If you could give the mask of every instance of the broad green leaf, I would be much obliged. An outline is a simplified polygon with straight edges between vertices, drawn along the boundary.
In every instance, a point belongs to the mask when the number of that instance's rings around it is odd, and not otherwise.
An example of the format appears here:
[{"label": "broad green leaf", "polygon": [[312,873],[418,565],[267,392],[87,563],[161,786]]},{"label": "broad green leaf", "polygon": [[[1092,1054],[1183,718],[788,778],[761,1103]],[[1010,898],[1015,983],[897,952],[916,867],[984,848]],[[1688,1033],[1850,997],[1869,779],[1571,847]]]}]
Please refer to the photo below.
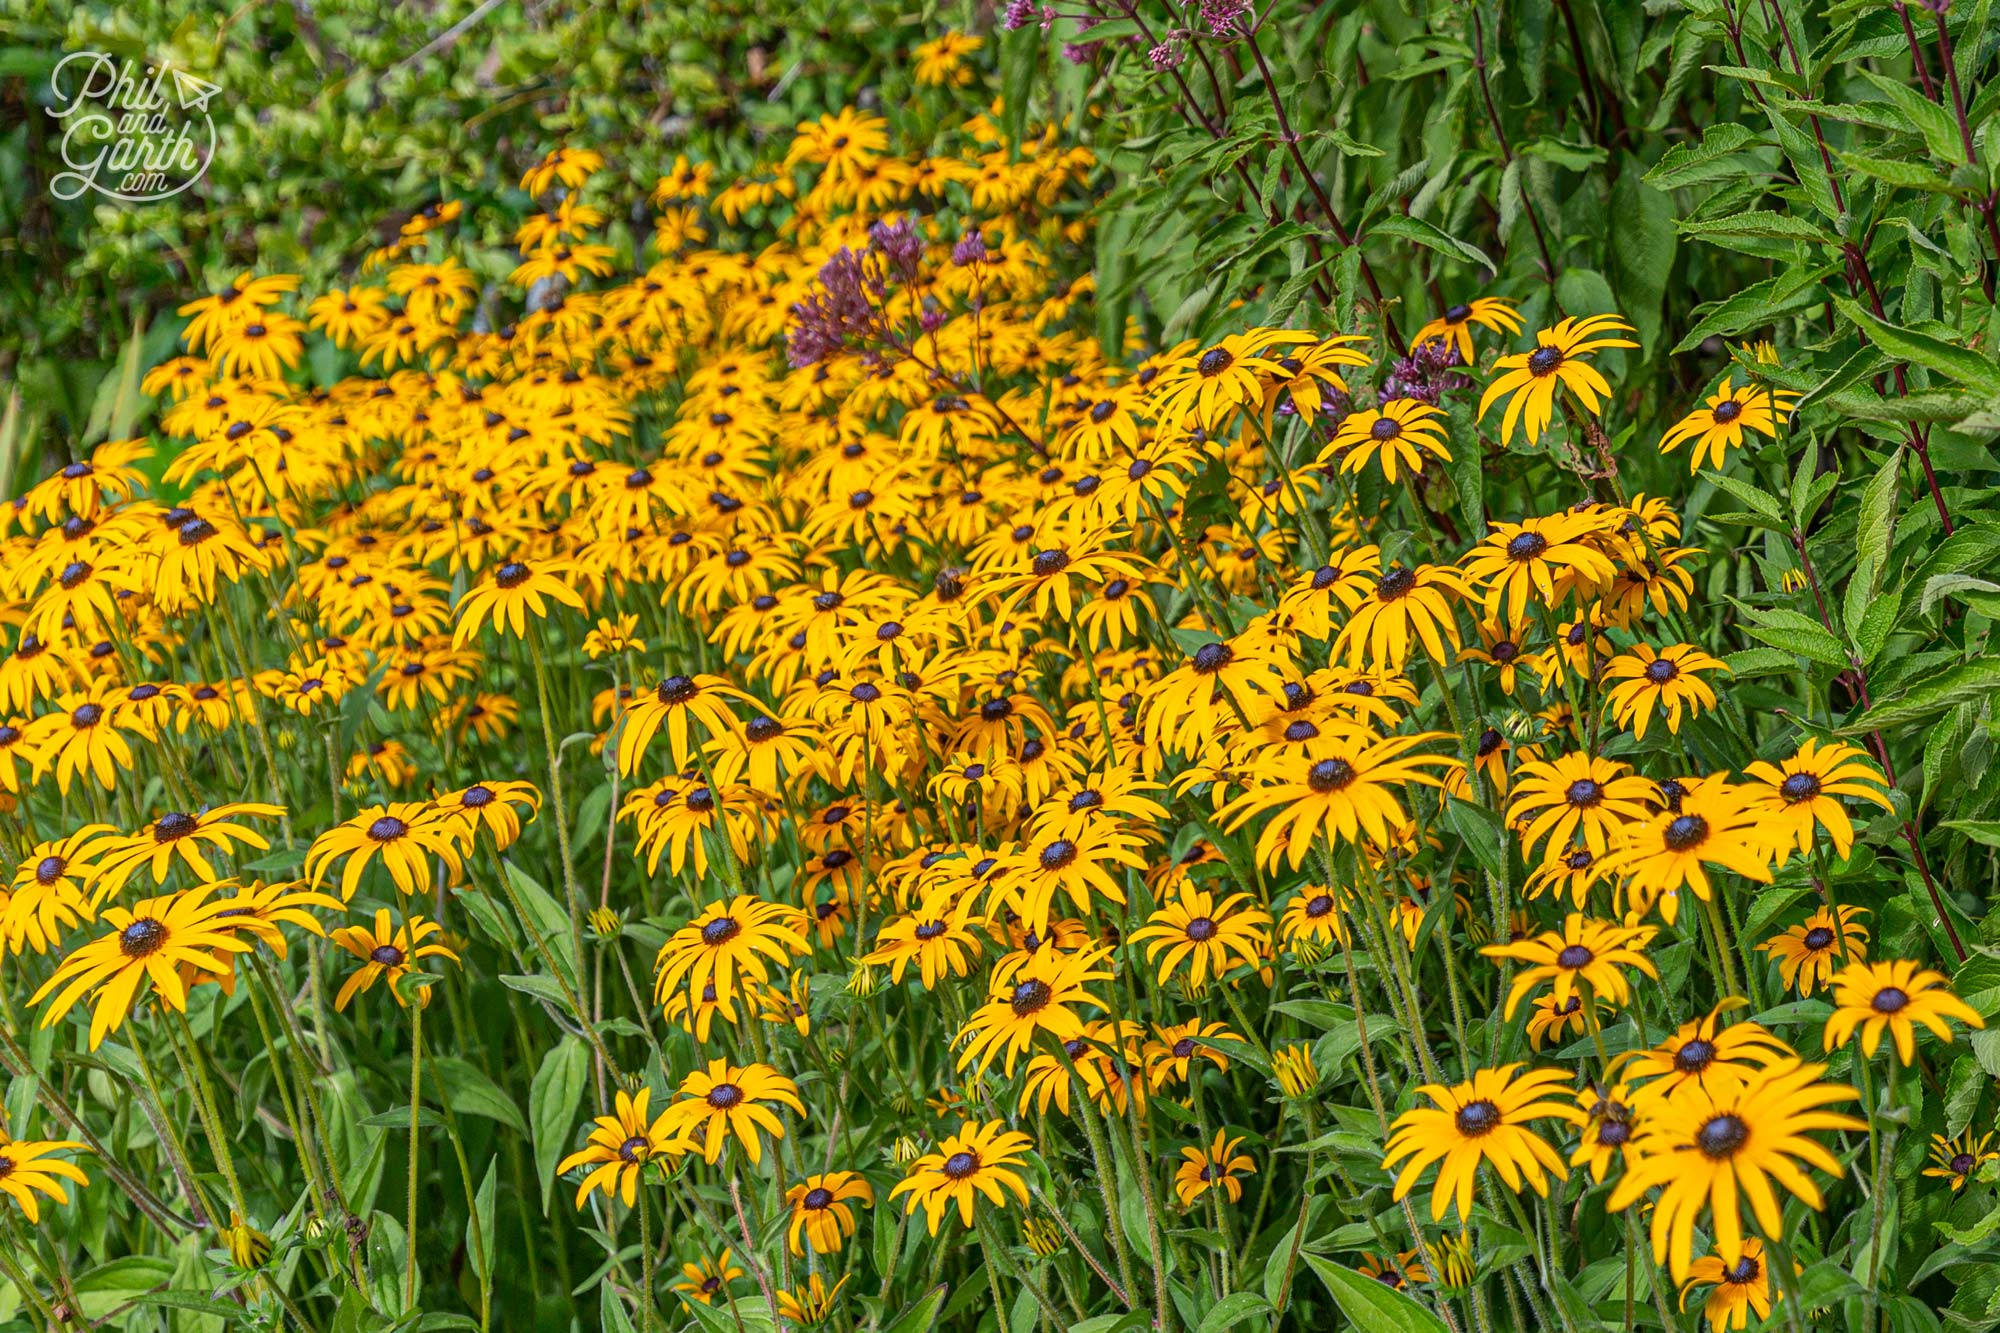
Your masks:
[{"label": "broad green leaf", "polygon": [[1310,1252],[1302,1252],[1300,1256],[1324,1282],[1342,1312],[1354,1327],[1367,1333],[1447,1333],[1446,1326],[1438,1317],[1411,1297],[1357,1271]]},{"label": "broad green leaf", "polygon": [[1858,326],[1875,345],[1895,359],[1923,366],[1984,394],[2000,395],[2000,365],[1989,356],[1918,331],[1889,323],[1876,317],[1850,298],[1835,296],[1836,308]]},{"label": "broad green leaf", "polygon": [[1961,703],[1985,700],[2000,691],[2000,657],[1986,657],[1963,663],[1930,677],[1887,699],[1878,699],[1871,707],[1839,729],[1839,734],[1851,736],[1932,717]]},{"label": "broad green leaf", "polygon": [[575,1123],[587,1082],[590,1054],[581,1039],[567,1035],[547,1052],[530,1085],[529,1117],[533,1132],[534,1152],[544,1211],[547,1211],[557,1163],[567,1150],[570,1127]]}]

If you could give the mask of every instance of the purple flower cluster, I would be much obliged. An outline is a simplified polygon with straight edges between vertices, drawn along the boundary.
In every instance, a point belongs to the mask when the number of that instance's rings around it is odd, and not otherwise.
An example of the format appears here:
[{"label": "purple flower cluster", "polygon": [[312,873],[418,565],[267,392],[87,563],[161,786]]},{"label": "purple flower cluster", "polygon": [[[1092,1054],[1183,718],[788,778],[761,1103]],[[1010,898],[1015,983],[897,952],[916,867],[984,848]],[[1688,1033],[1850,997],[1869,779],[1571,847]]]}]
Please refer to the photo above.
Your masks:
[{"label": "purple flower cluster", "polygon": [[1406,357],[1395,362],[1379,391],[1379,402],[1399,398],[1413,399],[1436,407],[1444,393],[1465,389],[1472,384],[1470,378],[1454,369],[1463,364],[1454,346],[1434,338],[1420,344]]},{"label": "purple flower cluster", "polygon": [[1243,18],[1250,7],[1246,0],[1200,0],[1199,6],[1201,18],[1208,31],[1216,37],[1228,38],[1243,35]]},{"label": "purple flower cluster", "polygon": [[967,232],[954,247],[952,254],[952,262],[959,267],[965,267],[986,261],[989,253],[982,234],[976,229]]}]

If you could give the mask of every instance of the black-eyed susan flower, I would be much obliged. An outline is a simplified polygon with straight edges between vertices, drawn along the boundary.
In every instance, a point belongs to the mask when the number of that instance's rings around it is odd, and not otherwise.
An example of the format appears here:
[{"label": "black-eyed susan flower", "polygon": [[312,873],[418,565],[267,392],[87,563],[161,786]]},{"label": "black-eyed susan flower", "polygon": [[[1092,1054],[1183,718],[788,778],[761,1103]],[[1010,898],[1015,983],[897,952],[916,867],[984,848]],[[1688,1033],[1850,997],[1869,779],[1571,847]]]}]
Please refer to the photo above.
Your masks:
[{"label": "black-eyed susan flower", "polygon": [[1652,786],[1620,762],[1579,752],[1562,755],[1551,761],[1527,761],[1517,769],[1506,814],[1507,824],[1519,830],[1523,854],[1530,859],[1545,837],[1556,847],[1567,847],[1578,834],[1590,851],[1602,858],[1626,824],[1649,817]]},{"label": "black-eyed susan flower", "polygon": [[1677,919],[1680,889],[1688,888],[1705,903],[1715,895],[1709,868],[1723,869],[1759,883],[1771,882],[1773,853],[1767,831],[1741,789],[1715,777],[1687,784],[1676,804],[1622,830],[1620,845],[1605,858],[1605,869],[1622,877],[1633,910],[1643,915],[1656,905],[1669,926]]},{"label": "black-eyed susan flower", "polygon": [[1784,984],[1802,996],[1810,996],[1841,967],[1866,960],[1869,931],[1860,921],[1868,914],[1864,908],[1842,905],[1837,912],[1822,906],[1805,920],[1756,947],[1777,961]]},{"label": "black-eyed susan flower", "polygon": [[965,977],[984,949],[973,929],[974,894],[956,894],[946,889],[929,894],[912,912],[892,918],[878,931],[874,948],[861,961],[889,968],[891,983],[900,983],[913,962],[926,989],[933,991],[946,976]]},{"label": "black-eyed susan flower", "polygon": [[1724,1026],[1722,1015],[1746,1003],[1740,999],[1726,1001],[1708,1014],[1684,1023],[1655,1047],[1614,1056],[1613,1065],[1617,1076],[1633,1084],[1633,1100],[1648,1103],[1669,1099],[1690,1085],[1702,1086],[1720,1096],[1725,1088],[1739,1084],[1762,1068],[1795,1056],[1790,1047],[1757,1022],[1746,1020]]},{"label": "black-eyed susan flower", "polygon": [[1031,931],[1047,932],[1059,893],[1080,912],[1088,912],[1099,901],[1122,905],[1126,898],[1121,875],[1114,874],[1119,868],[1144,869],[1141,839],[1105,822],[1080,828],[1073,836],[1045,836],[1023,846],[1018,853],[1000,858],[988,909],[1000,903],[1009,904]]},{"label": "black-eyed susan flower", "polygon": [[1544,518],[1530,518],[1519,523],[1495,522],[1490,533],[1461,562],[1466,582],[1483,590],[1485,616],[1517,625],[1524,622],[1530,603],[1552,609],[1573,596],[1585,599],[1612,583],[1618,567],[1596,542],[1606,528],[1604,519],[1594,514],[1567,512]]},{"label": "black-eyed susan flower", "polygon": [[762,1161],[763,1135],[782,1140],[786,1130],[772,1107],[787,1107],[803,1119],[807,1113],[794,1082],[767,1064],[736,1065],[723,1058],[714,1058],[682,1079],[679,1089],[680,1098],[662,1116],[675,1131],[692,1139],[710,1164],[716,1163],[733,1134],[753,1166]]},{"label": "black-eyed susan flower", "polygon": [[1508,1189],[1518,1192],[1524,1185],[1546,1196],[1548,1176],[1564,1179],[1568,1173],[1555,1149],[1529,1126],[1538,1120],[1553,1118],[1579,1124],[1585,1118],[1572,1101],[1556,1099],[1570,1082],[1570,1074],[1553,1068],[1520,1072],[1521,1064],[1478,1070],[1466,1082],[1451,1086],[1428,1084],[1417,1089],[1435,1105],[1408,1111],[1395,1120],[1383,1162],[1385,1170],[1403,1161],[1392,1195],[1399,1200],[1407,1196],[1430,1165],[1441,1164],[1431,1198],[1431,1218],[1440,1222],[1455,1203],[1460,1220],[1470,1222],[1478,1166],[1488,1163]]},{"label": "black-eyed susan flower", "polygon": [[396,802],[366,807],[350,819],[316,837],[306,853],[303,869],[313,888],[318,886],[339,858],[347,857],[340,883],[341,898],[351,901],[370,862],[379,861],[386,867],[399,892],[405,897],[428,890],[434,856],[455,880],[463,876],[461,842],[464,827],[460,816],[425,802]]},{"label": "black-eyed susan flower", "polygon": [[1665,717],[1670,732],[1677,735],[1684,711],[1694,715],[1717,706],[1714,689],[1701,676],[1706,672],[1729,671],[1726,663],[1689,644],[1675,644],[1656,650],[1640,642],[1628,653],[1613,657],[1604,667],[1605,697],[1617,726],[1631,730],[1636,739],[1644,737],[1650,720],[1656,713]]},{"label": "black-eyed susan flower", "polygon": [[1931,1165],[1923,1170],[1923,1176],[1948,1180],[1953,1193],[1962,1190],[1975,1171],[1986,1162],[2000,1161],[2000,1154],[1989,1149],[1995,1134],[1989,1132],[1977,1134],[1969,1129],[1952,1138],[1933,1133],[1929,1153]]},{"label": "black-eyed susan flower", "polygon": [[815,1328],[829,1322],[835,1314],[840,1294],[853,1275],[845,1274],[830,1285],[823,1274],[816,1271],[809,1274],[806,1282],[794,1288],[780,1289],[774,1294],[779,1318],[800,1327]]},{"label": "black-eyed susan flower", "polygon": [[1510,959],[1525,965],[1514,977],[1502,1016],[1510,1020],[1521,999],[1548,983],[1553,1003],[1559,1007],[1582,991],[1621,1007],[1630,1003],[1632,994],[1626,967],[1658,980],[1657,970],[1645,951],[1656,933],[1653,928],[1592,919],[1574,911],[1566,916],[1561,930],[1542,933],[1528,939],[1488,945],[1479,951],[1486,956]]},{"label": "black-eyed susan flower", "polygon": [[70,1200],[63,1181],[86,1187],[89,1182],[84,1172],[76,1163],[54,1154],[84,1151],[84,1143],[69,1140],[47,1141],[13,1139],[0,1130],[0,1193],[12,1199],[28,1223],[39,1223],[40,1216],[39,1195],[65,1206]]},{"label": "black-eyed susan flower", "polygon": [[972,1227],[980,1195],[1002,1208],[1010,1192],[1024,1208],[1029,1206],[1029,1193],[1021,1175],[1025,1155],[1034,1144],[1027,1135],[1006,1129],[1005,1121],[996,1120],[983,1124],[965,1120],[957,1132],[944,1137],[933,1151],[917,1157],[903,1180],[891,1188],[890,1198],[908,1193],[907,1210],[911,1215],[922,1207],[932,1237],[946,1213],[955,1206],[964,1227]]},{"label": "black-eyed susan flower", "polygon": [[1728,381],[1666,432],[1659,445],[1662,454],[1671,453],[1682,444],[1691,442],[1690,473],[1698,472],[1706,460],[1720,471],[1730,449],[1742,446],[1754,432],[1774,440],[1778,437],[1781,415],[1790,411],[1783,395],[1754,384],[1737,385]]},{"label": "black-eyed susan flower", "polygon": [[681,1274],[670,1286],[689,1304],[711,1305],[719,1294],[726,1296],[728,1283],[746,1276],[744,1270],[732,1263],[732,1251],[725,1249],[715,1258],[704,1256],[682,1265]]},{"label": "black-eyed susan flower", "polygon": [[1499,333],[1518,334],[1524,326],[1510,299],[1496,297],[1476,297],[1472,301],[1453,304],[1420,327],[1412,337],[1410,345],[1412,351],[1427,341],[1436,340],[1454,348],[1460,361],[1469,366],[1476,358],[1470,329],[1475,325]]},{"label": "black-eyed susan flower", "polygon": [[[377,909],[371,925],[347,927],[332,932],[330,940],[362,963],[348,976],[336,998],[336,1009],[343,1011],[354,997],[370,990],[379,982],[386,982],[389,993],[400,1007],[408,1004],[398,982],[416,968],[418,958],[439,957],[458,962],[458,954],[444,943],[430,938],[443,932],[441,924],[411,913],[399,924],[394,923],[388,908]],[[429,987],[421,991],[421,1002],[427,1006],[433,997]]]},{"label": "black-eyed susan flower", "polygon": [[644,753],[663,725],[666,730],[675,768],[686,768],[695,754],[695,746],[703,739],[732,734],[738,724],[729,704],[732,699],[755,706],[755,700],[720,676],[700,674],[693,676],[672,673],[650,688],[637,692],[624,713],[617,751],[619,770],[626,776],[636,772]]},{"label": "black-eyed susan flower", "polygon": [[787,1190],[784,1201],[791,1214],[787,1229],[788,1246],[795,1257],[802,1256],[807,1243],[817,1255],[839,1252],[856,1229],[852,1203],[874,1205],[874,1189],[864,1177],[853,1171],[834,1171],[822,1174],[813,1173]]},{"label": "black-eyed susan flower", "polygon": [[1758,760],[1746,765],[1743,772],[1758,811],[1767,824],[1775,821],[1773,845],[1782,865],[1793,851],[1809,852],[1815,830],[1823,827],[1833,840],[1835,851],[1843,861],[1849,855],[1856,833],[1851,819],[1838,797],[1847,796],[1871,802],[1885,811],[1892,811],[1881,770],[1858,748],[1839,742],[1822,743],[1808,736],[1791,757],[1777,762]]},{"label": "black-eyed susan flower", "polygon": [[1633,1142],[1637,1113],[1633,1106],[1629,1088],[1624,1083],[1615,1083],[1608,1087],[1594,1084],[1577,1091],[1577,1103],[1584,1116],[1580,1142],[1570,1158],[1570,1165],[1587,1167],[1594,1183],[1601,1184],[1613,1164],[1622,1164]]},{"label": "black-eyed susan flower", "polygon": [[1826,1067],[1787,1057],[1755,1071],[1739,1083],[1688,1086],[1643,1115],[1626,1168],[1606,1205],[1614,1212],[1629,1208],[1656,1188],[1649,1231],[1655,1260],[1668,1264],[1676,1282],[1690,1274],[1694,1232],[1703,1213],[1709,1214],[1716,1255],[1727,1266],[1739,1262],[1746,1252],[1742,1207],[1747,1202],[1760,1235],[1780,1240],[1785,1232],[1778,1189],[1814,1209],[1824,1208],[1823,1196],[1805,1168],[1840,1176],[1844,1167],[1811,1133],[1818,1131],[1867,1129],[1862,1121],[1826,1107],[1858,1098],[1853,1088],[1820,1081]]},{"label": "black-eyed susan flower", "polygon": [[1387,1258],[1365,1252],[1357,1272],[1393,1290],[1404,1291],[1413,1283],[1425,1283],[1430,1281],[1430,1275],[1423,1262],[1420,1251],[1412,1249]]},{"label": "black-eyed susan flower", "polygon": [[1898,1058],[1907,1066],[1915,1059],[1915,1028],[1920,1023],[1946,1044],[1953,1040],[1948,1018],[1955,1018],[1973,1028],[1984,1028],[1984,1018],[1951,991],[1947,977],[1910,960],[1883,960],[1875,962],[1854,962],[1833,975],[1829,983],[1835,1008],[1824,1029],[1824,1045],[1830,1051],[1846,1046],[1859,1030],[1862,1055],[1873,1058],[1885,1029],[1893,1039]]},{"label": "black-eyed susan flower", "polygon": [[1355,842],[1365,837],[1380,846],[1391,843],[1393,831],[1409,821],[1398,792],[1409,785],[1437,786],[1442,779],[1427,770],[1451,764],[1451,756],[1414,750],[1447,738],[1442,733],[1426,732],[1381,738],[1359,731],[1342,735],[1325,757],[1299,756],[1258,772],[1259,783],[1224,809],[1225,828],[1233,832],[1267,811],[1279,811],[1258,836],[1255,853],[1265,866],[1274,866],[1282,855],[1295,870],[1324,838]]},{"label": "black-eyed susan flower", "polygon": [[1212,1194],[1233,1204],[1241,1200],[1243,1189],[1242,1177],[1257,1172],[1253,1158],[1238,1152],[1243,1137],[1228,1137],[1225,1130],[1218,1130],[1207,1145],[1183,1146],[1180,1150],[1182,1160],[1175,1172],[1174,1185],[1176,1196],[1184,1207],[1191,1207],[1203,1196]]},{"label": "black-eyed susan flower", "polygon": [[685,1154],[690,1148],[685,1138],[669,1129],[667,1112],[648,1120],[651,1088],[640,1088],[635,1095],[621,1089],[616,1092],[612,1113],[597,1117],[584,1147],[564,1158],[555,1169],[560,1176],[578,1167],[591,1167],[578,1187],[575,1207],[582,1209],[593,1191],[602,1191],[607,1198],[617,1194],[628,1208],[635,1206],[638,1186],[648,1165],[656,1161],[664,1163]]},{"label": "black-eyed susan flower", "polygon": [[283,807],[257,802],[233,802],[193,813],[174,811],[162,815],[133,834],[105,839],[94,846],[95,866],[91,879],[93,900],[99,904],[121,892],[128,879],[143,867],[156,886],[165,882],[174,864],[180,863],[205,882],[221,878],[209,856],[214,852],[234,856],[239,846],[262,851],[269,849],[269,840],[237,819],[282,817]]},{"label": "black-eyed susan flower", "polygon": [[92,1051],[121,1026],[145,983],[165,1006],[185,1012],[187,992],[181,969],[217,975],[233,970],[233,956],[251,949],[212,900],[218,886],[211,884],[139,901],[131,908],[115,905],[106,908],[99,920],[111,931],[71,951],[30,999],[31,1005],[50,1000],[39,1024],[46,1028],[63,1018],[87,994],[93,1005],[89,1043]]},{"label": "black-eyed susan flower", "polygon": [[1342,472],[1358,473],[1378,457],[1384,478],[1392,484],[1407,475],[1421,474],[1427,459],[1448,463],[1453,459],[1444,437],[1444,413],[1435,406],[1413,399],[1396,397],[1375,408],[1361,408],[1346,415],[1321,453],[1319,461],[1328,463],[1339,457]]},{"label": "black-eyed susan flower", "polygon": [[1634,331],[1632,326],[1613,314],[1566,318],[1536,334],[1537,347],[1530,352],[1504,356],[1495,363],[1496,376],[1482,394],[1476,415],[1482,420],[1493,403],[1505,400],[1501,432],[1502,444],[1511,443],[1517,423],[1524,427],[1528,444],[1534,445],[1547,428],[1554,413],[1558,390],[1567,387],[1583,409],[1594,416],[1613,391],[1601,372],[1590,363],[1590,354],[1610,348],[1636,348],[1637,342],[1616,335]]},{"label": "black-eyed susan flower", "polygon": [[276,697],[290,711],[309,717],[316,707],[333,704],[343,697],[352,681],[345,670],[323,656],[303,663],[288,665],[277,685]]},{"label": "black-eyed susan flower", "polygon": [[537,621],[547,616],[550,603],[564,604],[582,612],[585,608],[584,597],[570,585],[575,575],[574,565],[564,561],[538,561],[533,564],[519,559],[502,562],[460,598],[454,611],[456,624],[451,641],[454,649],[474,639],[490,619],[494,630],[525,638],[530,615]]},{"label": "black-eyed susan flower", "polygon": [[1189,970],[1188,987],[1199,993],[1212,975],[1217,980],[1239,963],[1255,969],[1261,964],[1270,947],[1270,915],[1243,893],[1220,896],[1184,882],[1173,899],[1148,916],[1146,924],[1129,936],[1133,944],[1145,943],[1148,962],[1157,965],[1160,984],[1164,985],[1186,964]]},{"label": "black-eyed susan flower", "polygon": [[740,985],[768,983],[772,967],[787,968],[792,958],[807,952],[805,913],[786,904],[765,902],[746,894],[711,904],[664,943],[656,959],[655,1000],[663,1003],[676,988],[695,993],[713,982],[719,996],[733,996]]},{"label": "black-eyed susan flower", "polygon": [[1394,565],[1376,580],[1371,593],[1357,607],[1334,641],[1333,654],[1350,666],[1400,673],[1410,659],[1412,644],[1418,644],[1436,662],[1449,662],[1460,646],[1461,637],[1453,602],[1472,596],[1458,572],[1444,566],[1421,564],[1412,569]]},{"label": "black-eyed susan flower", "polygon": [[447,817],[456,817],[460,825],[464,844],[470,848],[480,830],[487,831],[497,849],[504,851],[521,836],[524,813],[531,817],[540,809],[542,796],[536,787],[525,781],[491,780],[472,784],[437,797],[432,804],[434,810]]},{"label": "black-eyed susan flower", "polygon": [[1740,1256],[1728,1263],[1718,1254],[1705,1255],[1691,1264],[1681,1290],[1680,1309],[1685,1310],[1693,1294],[1703,1286],[1710,1288],[1701,1307],[1713,1333],[1725,1333],[1746,1328],[1752,1316],[1759,1320],[1768,1318],[1773,1307],[1784,1298],[1782,1288],[1773,1286],[1766,1264],[1767,1258],[1763,1243],[1755,1238],[1745,1238]]},{"label": "black-eyed susan flower", "polygon": [[1040,1040],[1068,1041],[1083,1035],[1085,1019],[1080,1011],[1105,1009],[1105,1002],[1088,989],[1090,983],[1111,980],[1112,972],[1101,966],[1109,957],[1109,949],[1083,949],[1071,954],[1047,952],[1032,957],[1003,980],[997,971],[988,1001],[973,1012],[958,1036],[963,1047],[956,1062],[959,1069],[975,1066],[982,1074],[998,1055],[1009,1077],[1019,1056]]}]

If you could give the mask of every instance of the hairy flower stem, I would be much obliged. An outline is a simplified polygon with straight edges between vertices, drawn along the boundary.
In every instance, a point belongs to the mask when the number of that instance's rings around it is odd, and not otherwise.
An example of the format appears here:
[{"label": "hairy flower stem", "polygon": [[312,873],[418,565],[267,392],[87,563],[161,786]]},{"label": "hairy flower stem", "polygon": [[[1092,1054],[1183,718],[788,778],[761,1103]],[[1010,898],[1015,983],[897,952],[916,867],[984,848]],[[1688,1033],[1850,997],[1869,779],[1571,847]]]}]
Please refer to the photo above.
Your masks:
[{"label": "hairy flower stem", "polygon": [[408,1004],[411,1020],[411,1039],[409,1128],[407,1198],[407,1218],[405,1236],[407,1259],[405,1290],[406,1312],[414,1312],[418,1307],[417,1272],[417,1227],[419,1144],[421,1105],[422,1020],[425,995],[419,992]]},{"label": "hairy flower stem", "polygon": [[[999,1266],[1011,1280],[1027,1291],[1045,1315],[1060,1328],[1069,1322],[1041,1284],[1023,1269],[1014,1258],[1007,1242],[999,1233],[997,1224],[984,1209],[975,1214],[976,1225],[982,1239],[989,1262],[997,1260]],[[996,1311],[1007,1308],[996,1304]]]},{"label": "hairy flower stem", "polygon": [[[574,958],[580,969],[584,958],[582,924],[585,908],[572,857],[569,821],[561,778],[560,757],[553,730],[554,724],[540,630],[539,625],[527,636],[535,675],[550,787],[550,801],[555,818]],[[579,1008],[579,1014],[587,1024],[591,1016]]]},{"label": "hairy flower stem", "polygon": [[652,1333],[655,1320],[654,1286],[655,1280],[655,1256],[651,1233],[651,1211],[648,1191],[641,1187],[638,1194],[641,1247],[641,1281],[638,1297],[640,1320],[640,1333]]},{"label": "hairy flower stem", "polygon": [[1110,1238],[1120,1281],[1118,1293],[1128,1308],[1138,1308],[1128,1243],[1117,1213],[1115,1175],[1107,1139],[1086,1086],[1064,1043],[1051,1036],[1047,1042],[1062,1064],[1077,1095],[1078,1113],[1091,1154],[1096,1178],[1100,1185],[1106,1219],[1106,1234]]},{"label": "hairy flower stem", "polygon": [[188,1081],[205,1138],[230,1190],[230,1196],[238,1214],[248,1220],[249,1207],[229,1149],[227,1135],[221,1121],[212,1085],[205,1068],[200,1047],[181,1011],[170,1011],[168,1019],[169,1041],[177,1062]]}]

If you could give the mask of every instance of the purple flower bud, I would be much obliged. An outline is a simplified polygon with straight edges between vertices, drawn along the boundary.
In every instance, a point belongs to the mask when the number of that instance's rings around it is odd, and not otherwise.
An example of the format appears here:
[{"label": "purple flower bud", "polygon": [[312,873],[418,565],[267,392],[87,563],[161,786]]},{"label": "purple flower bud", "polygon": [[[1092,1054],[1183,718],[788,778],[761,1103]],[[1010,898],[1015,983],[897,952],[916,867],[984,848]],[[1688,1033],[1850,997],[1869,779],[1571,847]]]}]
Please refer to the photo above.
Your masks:
[{"label": "purple flower bud", "polygon": [[1037,12],[1034,0],[1009,0],[1001,25],[1004,31],[1014,31],[1024,27],[1036,17]]},{"label": "purple flower bud", "polygon": [[925,333],[934,333],[947,322],[948,316],[944,310],[934,305],[926,305],[920,315],[920,325]]},{"label": "purple flower bud", "polygon": [[1185,60],[1185,52],[1182,47],[1172,41],[1163,41],[1150,48],[1147,55],[1150,66],[1155,72],[1164,72],[1178,67]]},{"label": "purple flower bud", "polygon": [[1242,32],[1242,20],[1249,7],[1247,0],[1200,0],[1200,12],[1204,24],[1212,35],[1219,37],[1229,37],[1240,36]]},{"label": "purple flower bud", "polygon": [[989,254],[981,233],[975,229],[967,232],[963,238],[955,245],[952,255],[953,262],[956,266],[963,267],[985,261]]}]

